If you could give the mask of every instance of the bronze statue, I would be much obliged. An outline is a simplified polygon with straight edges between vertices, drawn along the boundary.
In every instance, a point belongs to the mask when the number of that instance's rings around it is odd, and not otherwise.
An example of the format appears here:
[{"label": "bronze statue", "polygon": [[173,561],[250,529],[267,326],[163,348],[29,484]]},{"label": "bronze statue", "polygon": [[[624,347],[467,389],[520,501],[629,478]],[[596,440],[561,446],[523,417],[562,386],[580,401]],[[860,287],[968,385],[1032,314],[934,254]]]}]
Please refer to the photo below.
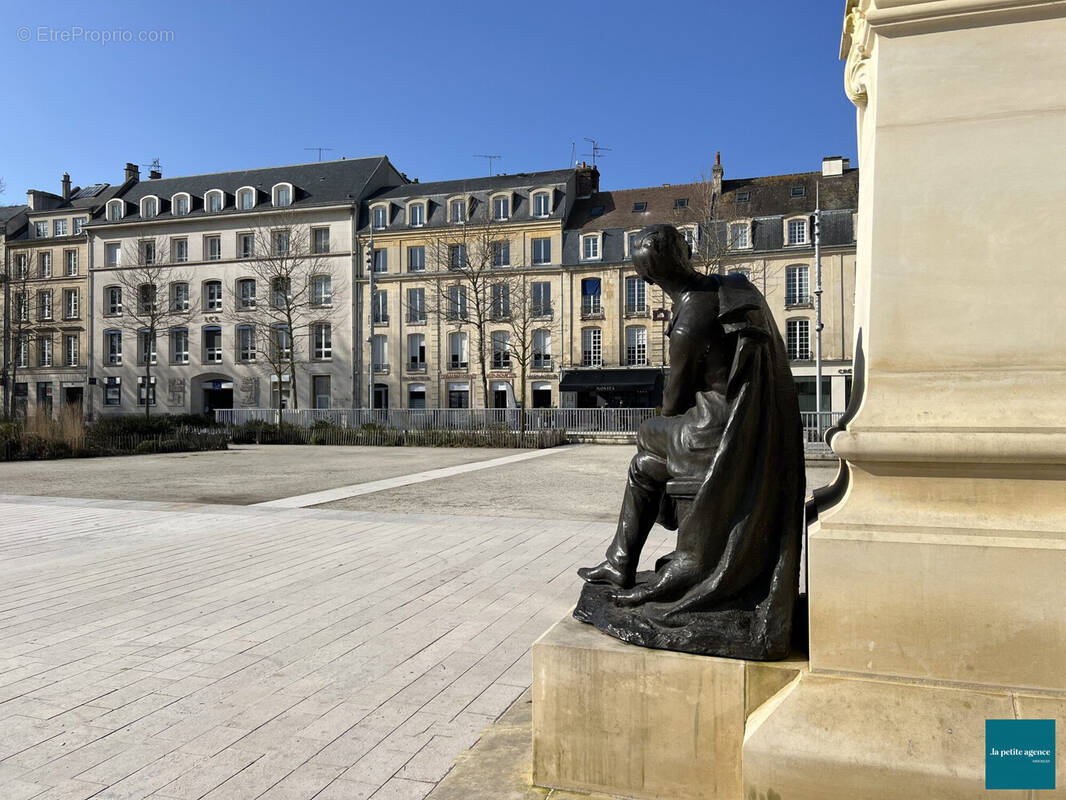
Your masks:
[{"label": "bronze statue", "polygon": [[[805,481],[802,432],[797,396],[784,345],[763,296],[743,275],[703,275],[693,270],[687,243],[673,226],[658,225],[643,229],[634,243],[633,264],[641,278],[664,289],[674,303],[669,332],[670,365],[661,414],[640,427],[615,536],[601,565],[578,571],[586,582],[574,616],[618,638],[648,647],[712,655],[767,660],[787,657],[797,592]],[[641,550],[655,521],[678,531],[676,550],[658,560],[654,572],[636,573]]]}]

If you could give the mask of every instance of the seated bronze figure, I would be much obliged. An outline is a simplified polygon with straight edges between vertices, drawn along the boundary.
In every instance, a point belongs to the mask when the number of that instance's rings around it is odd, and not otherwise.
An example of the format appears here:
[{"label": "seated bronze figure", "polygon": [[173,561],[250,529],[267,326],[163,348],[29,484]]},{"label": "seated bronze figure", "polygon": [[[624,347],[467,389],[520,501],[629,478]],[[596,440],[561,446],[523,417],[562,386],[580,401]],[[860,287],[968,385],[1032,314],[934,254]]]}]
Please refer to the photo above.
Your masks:
[{"label": "seated bronze figure", "polygon": [[[792,618],[797,596],[805,480],[801,422],[796,391],[782,339],[761,293],[742,275],[702,275],[692,268],[687,242],[671,225],[644,228],[634,243],[633,266],[643,279],[662,288],[674,303],[669,332],[670,365],[661,413],[640,427],[615,536],[601,565],[578,570],[586,582],[574,616],[620,639],[652,648],[761,660],[781,659],[789,654]],[[676,550],[658,560],[654,572],[636,572],[641,550],[655,521],[678,531]]]}]

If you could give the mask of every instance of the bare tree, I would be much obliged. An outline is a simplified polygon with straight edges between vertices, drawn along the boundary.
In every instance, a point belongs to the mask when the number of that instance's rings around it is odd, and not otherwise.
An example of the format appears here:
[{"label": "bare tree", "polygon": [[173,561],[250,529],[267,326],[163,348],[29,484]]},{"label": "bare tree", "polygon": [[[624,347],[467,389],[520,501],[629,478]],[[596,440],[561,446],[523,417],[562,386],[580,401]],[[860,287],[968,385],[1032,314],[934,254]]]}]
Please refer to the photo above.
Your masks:
[{"label": "bare tree", "polygon": [[[509,274],[497,286],[504,287],[504,291],[497,291],[491,307],[493,319],[505,321],[509,335],[509,355],[512,366],[518,372],[520,416],[520,431],[526,430],[527,380],[530,370],[539,367],[550,368],[552,362],[551,347],[557,325],[549,288],[547,293],[542,289],[538,291],[534,283],[543,283],[550,287],[550,281],[537,282],[534,276],[522,272]],[[540,332],[546,332],[546,337]]]},{"label": "bare tree", "polygon": [[37,262],[36,250],[29,249],[14,253],[9,267],[11,274],[8,283],[11,308],[7,315],[9,364],[5,392],[5,416],[9,419],[14,419],[17,411],[14,405],[13,394],[17,379],[17,373],[24,356],[28,362],[29,343],[33,329],[31,318],[32,287],[30,283],[30,272],[33,264]]},{"label": "bare tree", "polygon": [[332,322],[344,296],[343,278],[330,259],[328,239],[316,239],[308,225],[299,223],[291,213],[280,217],[262,218],[252,236],[249,269],[252,281],[235,302],[235,308],[229,316],[244,332],[238,346],[277,381],[279,414],[282,404],[284,378],[289,378],[291,408],[298,408],[297,364],[311,362],[317,350],[319,357],[328,357],[332,350]]},{"label": "bare tree", "polygon": [[123,313],[121,327],[133,337],[144,372],[144,402],[146,418],[150,417],[153,393],[152,382],[152,368],[155,363],[160,334],[168,334],[172,328],[182,327],[198,306],[199,295],[189,293],[190,273],[176,270],[170,262],[167,238],[146,237],[125,246],[122,253],[121,266],[117,271],[115,279],[121,291]]}]

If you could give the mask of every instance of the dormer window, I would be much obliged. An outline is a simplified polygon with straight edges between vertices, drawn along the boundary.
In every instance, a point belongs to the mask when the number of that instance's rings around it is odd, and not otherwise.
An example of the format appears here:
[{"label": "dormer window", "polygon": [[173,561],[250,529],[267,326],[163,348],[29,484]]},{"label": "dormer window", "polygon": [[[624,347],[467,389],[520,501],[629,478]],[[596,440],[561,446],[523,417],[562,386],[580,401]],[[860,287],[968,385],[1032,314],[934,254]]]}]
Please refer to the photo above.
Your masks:
[{"label": "dormer window", "polygon": [[380,205],[372,208],[372,227],[376,230],[381,230],[387,228],[388,218],[388,207],[385,205]]},{"label": "dormer window", "polygon": [[638,201],[633,203],[632,213],[644,213],[647,209],[647,201]]},{"label": "dormer window", "polygon": [[171,203],[172,213],[176,216],[182,216],[186,215],[190,212],[191,202],[190,194],[182,193],[172,195]]},{"label": "dormer window", "polygon": [[210,213],[217,213],[222,211],[224,204],[223,191],[215,189],[208,192],[205,196],[205,209]]},{"label": "dormer window", "polygon": [[808,220],[805,216],[800,218],[793,218],[785,220],[785,236],[786,246],[802,246],[808,244]]},{"label": "dormer window", "polygon": [[115,199],[108,202],[107,207],[107,219],[112,222],[117,221],[122,219],[124,215],[124,201]]},{"label": "dormer window", "polygon": [[274,186],[272,190],[272,198],[274,207],[282,207],[292,205],[293,189],[292,184],[286,183],[279,183]]},{"label": "dormer window", "polygon": [[511,198],[506,195],[498,195],[492,198],[492,220],[501,221],[507,220],[510,216]]},{"label": "dormer window", "polygon": [[255,190],[251,187],[244,187],[238,190],[237,197],[237,206],[239,210],[252,210],[255,205]]},{"label": "dormer window", "polygon": [[582,235],[581,240],[581,260],[585,261],[592,260],[599,260],[601,257],[601,233]]},{"label": "dormer window", "polygon": [[454,224],[463,224],[466,220],[466,201],[462,199],[454,199],[449,202],[449,221]]},{"label": "dormer window", "polygon": [[419,202],[408,205],[408,222],[411,227],[422,227],[425,223],[425,214],[426,208],[425,203]]},{"label": "dormer window", "polygon": [[750,221],[742,221],[729,223],[728,230],[728,247],[731,249],[743,249],[751,247],[750,226]]},{"label": "dormer window", "polygon": [[674,209],[677,210],[684,209],[688,207],[688,198],[675,198],[674,203]]},{"label": "dormer window", "polygon": [[155,218],[158,214],[158,199],[154,196],[149,196],[141,199],[141,214],[142,218]]},{"label": "dormer window", "polygon": [[751,201],[751,190],[738,190],[735,197],[737,203],[747,203]]},{"label": "dormer window", "polygon": [[538,192],[534,194],[532,199],[533,205],[533,216],[536,218],[544,218],[549,217],[551,212],[550,193],[546,192]]},{"label": "dormer window", "polygon": [[805,186],[800,185],[798,186],[792,186],[790,190],[790,198],[801,198],[805,196]]}]

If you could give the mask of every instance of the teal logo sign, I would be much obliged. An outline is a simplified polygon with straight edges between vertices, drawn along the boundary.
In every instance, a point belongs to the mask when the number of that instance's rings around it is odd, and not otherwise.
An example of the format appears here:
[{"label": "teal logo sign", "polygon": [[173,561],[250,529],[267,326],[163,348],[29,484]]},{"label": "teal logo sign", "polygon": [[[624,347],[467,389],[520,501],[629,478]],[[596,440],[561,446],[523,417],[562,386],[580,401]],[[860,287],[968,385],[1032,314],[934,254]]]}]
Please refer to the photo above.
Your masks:
[{"label": "teal logo sign", "polygon": [[985,788],[991,790],[1047,790],[1056,788],[1055,773],[1055,719],[986,719],[985,748],[986,761]]}]

